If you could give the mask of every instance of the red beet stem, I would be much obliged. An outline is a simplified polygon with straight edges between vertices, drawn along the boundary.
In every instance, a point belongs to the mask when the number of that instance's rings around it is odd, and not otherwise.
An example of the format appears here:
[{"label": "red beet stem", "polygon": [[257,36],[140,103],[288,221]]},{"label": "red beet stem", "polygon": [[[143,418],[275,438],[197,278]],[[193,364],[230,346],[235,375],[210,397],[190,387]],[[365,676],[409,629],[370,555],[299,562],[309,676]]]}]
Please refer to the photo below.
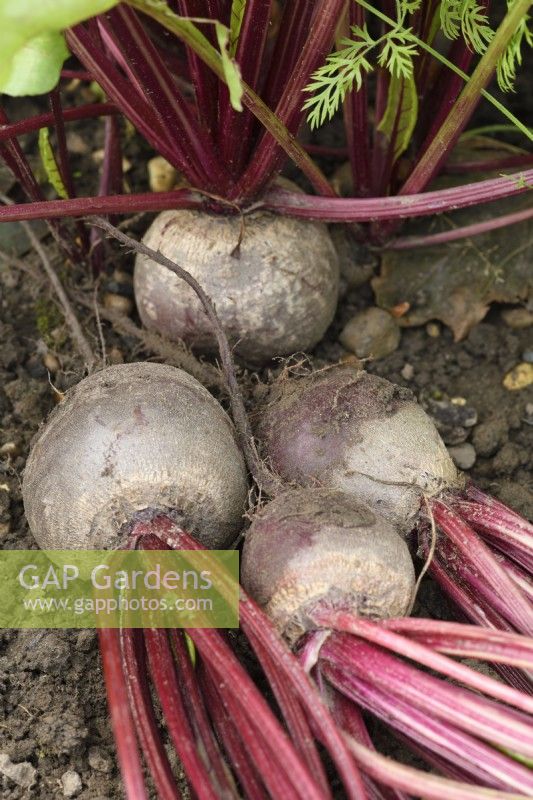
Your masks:
[{"label": "red beet stem", "polygon": [[[528,634],[533,634],[533,610],[530,603],[519,588],[503,569],[489,549],[472,529],[453,510],[440,500],[432,498],[430,505],[437,525],[459,550],[465,563],[470,563],[483,577],[484,582],[489,585],[506,605],[506,616],[515,625],[516,629]],[[437,553],[439,548],[437,543]]]},{"label": "red beet stem", "polygon": [[192,728],[205,751],[209,768],[213,773],[214,779],[224,797],[231,797],[238,798],[238,793],[231,773],[221,754],[218,744],[215,739],[199,687],[196,672],[192,663],[182,631],[171,630],[169,634],[172,647],[175,657],[178,681]]},{"label": "red beet stem", "polygon": [[98,633],[109,709],[116,743],[119,762],[126,793],[127,800],[148,800],[137,742],[133,720],[129,711],[128,691],[123,670],[120,643],[120,631],[112,629],[100,629]]},{"label": "red beet stem", "polygon": [[[248,750],[241,736],[244,732],[237,727],[235,720],[228,712],[218,688],[217,681],[211,678],[204,664],[199,663],[199,678],[201,689],[220,741],[222,743],[245,795],[250,800],[269,800],[256,771]],[[247,719],[243,722],[248,725]]]},{"label": "red beet stem", "polygon": [[152,678],[172,741],[193,789],[199,800],[217,800],[221,795],[212,782],[212,778],[199,754],[199,744],[189,723],[177,680],[176,671],[167,632],[159,629],[145,629],[144,634]]},{"label": "red beet stem", "polygon": [[290,779],[279,760],[274,756],[267,740],[260,729],[250,720],[238,698],[228,687],[228,682],[215,670],[209,665],[204,665],[212,683],[216,686],[226,712],[234,722],[241,735],[242,747],[246,749],[260,776],[267,790],[269,798],[276,800],[297,800],[302,797]]},{"label": "red beet stem", "polygon": [[[322,701],[316,689],[299,663],[276,632],[270,620],[259,607],[241,588],[240,618],[242,628],[253,647],[268,651],[273,662],[277,665],[280,675],[294,691],[321,741],[327,749],[342,779],[350,800],[365,800],[366,794],[361,775],[348,751],[347,747],[331,716],[329,711]],[[166,517],[161,517],[151,522],[151,533],[157,530],[157,534],[170,548],[183,550],[199,550],[204,548]],[[191,638],[197,643],[197,638],[201,631],[190,631]],[[223,586],[218,586],[219,590],[223,591]]]},{"label": "red beet stem", "polygon": [[268,705],[244,669],[215,630],[192,629],[187,631],[206,662],[217,675],[218,681],[224,681],[229,702],[237,702],[257,735],[262,736],[270,756],[270,770],[275,763],[281,775],[285,775],[293,789],[294,797],[321,800],[327,798],[312,778],[294,749],[292,744],[273,715]]},{"label": "red beet stem", "polygon": [[161,800],[180,800],[181,795],[178,789],[162,740],[153,705],[147,677],[147,669],[142,630],[122,629],[120,632],[125,671],[127,679],[131,711],[142,751]]}]

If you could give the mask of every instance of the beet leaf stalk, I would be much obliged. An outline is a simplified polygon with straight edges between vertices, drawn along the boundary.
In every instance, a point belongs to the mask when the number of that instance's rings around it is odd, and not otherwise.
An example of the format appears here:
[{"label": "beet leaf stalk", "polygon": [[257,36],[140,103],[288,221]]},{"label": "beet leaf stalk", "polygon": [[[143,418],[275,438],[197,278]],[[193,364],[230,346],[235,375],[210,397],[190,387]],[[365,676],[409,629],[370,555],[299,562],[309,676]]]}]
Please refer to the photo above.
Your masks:
[{"label": "beet leaf stalk", "polygon": [[[255,516],[245,538],[241,579],[299,655],[301,663],[312,676],[340,726],[368,749],[368,735],[352,716],[363,709],[387,724],[413,751],[444,776],[472,786],[472,796],[489,796],[498,791],[504,796],[528,797],[533,789],[533,776],[529,767],[533,746],[531,731],[533,697],[449,657],[445,652],[530,671],[533,665],[533,639],[516,634],[496,633],[473,626],[396,618],[395,614],[408,611],[415,576],[407,547],[390,524],[362,504],[337,490],[312,488],[287,490]],[[391,772],[381,771],[378,782],[402,792],[406,786]],[[445,782],[430,789],[430,797],[451,797],[452,785]],[[416,793],[426,795],[425,781],[416,782]],[[360,760],[365,773],[368,761]],[[464,796],[456,786],[457,797]],[[342,715],[336,708],[341,701]]]}]

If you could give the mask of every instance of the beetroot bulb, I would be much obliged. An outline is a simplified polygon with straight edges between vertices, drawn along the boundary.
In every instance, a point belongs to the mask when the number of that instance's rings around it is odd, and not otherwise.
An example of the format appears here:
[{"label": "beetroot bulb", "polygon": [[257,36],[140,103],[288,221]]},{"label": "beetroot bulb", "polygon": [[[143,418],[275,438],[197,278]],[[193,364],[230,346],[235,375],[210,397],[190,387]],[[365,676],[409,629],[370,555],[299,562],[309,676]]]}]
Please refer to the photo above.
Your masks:
[{"label": "beetroot bulb", "polygon": [[481,625],[533,634],[532,576],[533,570],[533,526],[516,514],[469,483],[455,467],[435,427],[410,391],[349,365],[338,365],[300,378],[282,380],[273,386],[268,400],[257,414],[256,427],[263,457],[287,484],[336,488],[364,502],[394,525],[403,536],[414,530],[418,533],[422,554],[428,554],[435,529],[436,545],[429,569],[463,614]]},{"label": "beetroot bulb", "polygon": [[[214,303],[222,326],[237,356],[253,364],[265,363],[276,357],[312,348],[322,337],[333,318],[337,304],[339,284],[339,269],[337,255],[326,225],[259,212],[244,217],[215,215],[193,210],[163,211],[154,221],[144,236],[143,243],[181,265],[198,281]],[[144,255],[138,255],[135,263],[134,284],[137,306],[144,325],[172,340],[181,339],[198,352],[217,353],[218,347],[211,323],[195,293],[172,272]]]},{"label": "beetroot bulb", "polygon": [[[287,490],[265,505],[254,517],[245,537],[241,573],[242,585],[256,600],[299,656],[303,666],[311,673],[341,728],[346,732],[355,755],[372,778],[367,786],[369,798],[406,798],[412,794],[429,798],[530,797],[533,792],[533,772],[518,760],[533,756],[533,699],[528,693],[512,688],[442,654],[449,653],[507,665],[533,667],[533,640],[520,634],[487,630],[477,626],[401,617],[409,612],[415,585],[413,565],[406,542],[393,525],[357,499],[337,490],[313,487]],[[411,783],[402,776],[402,765],[372,754],[372,742],[361,715],[363,709],[385,722],[409,748],[445,777],[421,774]]]},{"label": "beetroot bulb", "polygon": [[[242,528],[248,493],[248,476],[230,418],[206,389],[182,370],[150,362],[113,366],[91,375],[69,391],[36,436],[24,475],[23,496],[28,522],[38,544],[45,549],[90,549],[139,548],[165,551],[178,542],[180,549],[227,548]],[[148,800],[141,755],[160,800],[177,800],[182,796],[166,751],[159,724],[160,713],[195,796],[202,800],[270,797],[279,800],[330,800],[330,790],[309,724],[314,723],[343,780],[349,799],[366,800],[360,774],[335,724],[299,664],[278,639],[267,618],[255,605],[247,623],[248,604],[241,615],[253,648],[260,657],[264,650],[254,631],[258,627],[262,638],[270,631],[269,648],[290,674],[273,688],[285,713],[286,726],[280,721],[233,652],[225,636],[215,629],[187,630],[196,650],[196,667],[192,662],[184,631],[151,629],[98,630],[109,706],[127,800]],[[286,700],[291,679],[309,712],[309,721]]]}]

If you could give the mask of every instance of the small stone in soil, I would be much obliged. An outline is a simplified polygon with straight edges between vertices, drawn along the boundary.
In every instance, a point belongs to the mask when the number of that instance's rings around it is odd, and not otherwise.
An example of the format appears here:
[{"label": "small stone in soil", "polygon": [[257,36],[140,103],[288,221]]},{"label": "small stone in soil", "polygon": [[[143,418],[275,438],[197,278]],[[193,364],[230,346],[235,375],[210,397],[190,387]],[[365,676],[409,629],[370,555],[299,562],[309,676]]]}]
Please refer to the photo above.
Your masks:
[{"label": "small stone in soil", "polygon": [[462,470],[468,470],[474,466],[476,459],[476,452],[473,446],[469,443],[462,443],[464,444],[449,447],[448,451],[457,467]]},{"label": "small stone in soil", "polygon": [[82,788],[82,783],[80,775],[75,770],[70,770],[61,775],[61,783],[63,791],[63,795],[68,798],[76,797],[80,792]]},{"label": "small stone in soil", "polygon": [[474,426],[477,422],[477,410],[467,404],[464,398],[458,398],[438,400],[430,398],[425,403],[426,409],[433,419],[440,434],[446,444],[451,445],[457,445],[465,441],[468,435],[468,429]]},{"label": "small stone in soil", "polygon": [[477,453],[481,456],[486,457],[492,456],[497,450],[506,441],[509,427],[505,416],[498,416],[489,419],[477,426],[473,432],[472,441]]},{"label": "small stone in soil", "polygon": [[527,363],[529,364],[533,364],[533,348],[532,348],[525,350],[522,355],[522,360]]},{"label": "small stone in soil", "polygon": [[18,785],[24,788],[30,788],[35,783],[37,773],[35,768],[28,762],[13,763],[10,758],[6,753],[0,753],[0,773],[4,775]]},{"label": "small stone in soil", "polygon": [[514,329],[521,329],[529,327],[533,324],[533,313],[524,308],[514,308],[510,309],[504,310],[501,315],[505,323],[510,327]]},{"label": "small stone in soil", "polygon": [[518,391],[527,387],[533,383],[533,364],[524,362],[522,362],[509,371],[504,377],[503,382],[503,386],[510,391]]},{"label": "small stone in soil", "polygon": [[98,747],[91,747],[88,754],[88,761],[91,768],[98,772],[107,773],[111,772],[113,767],[112,763],[108,756]]},{"label": "small stone in soil", "polygon": [[409,363],[405,363],[401,371],[401,376],[406,380],[412,380],[414,376],[415,372],[413,365]]},{"label": "small stone in soil", "polygon": [[524,422],[529,425],[533,425],[533,403],[526,403]]},{"label": "small stone in soil", "polygon": [[104,306],[110,310],[120,314],[127,315],[131,314],[133,307],[133,301],[128,297],[114,293],[107,292],[104,296]]},{"label": "small stone in soil", "polygon": [[432,338],[438,338],[440,335],[440,326],[436,323],[431,322],[426,325],[426,331],[428,335]]},{"label": "small stone in soil", "polygon": [[340,335],[339,340],[344,347],[354,353],[360,358],[369,358],[378,359],[383,358],[396,350],[400,342],[400,330],[394,319],[385,311],[376,307],[372,307],[355,315],[347,324]]}]

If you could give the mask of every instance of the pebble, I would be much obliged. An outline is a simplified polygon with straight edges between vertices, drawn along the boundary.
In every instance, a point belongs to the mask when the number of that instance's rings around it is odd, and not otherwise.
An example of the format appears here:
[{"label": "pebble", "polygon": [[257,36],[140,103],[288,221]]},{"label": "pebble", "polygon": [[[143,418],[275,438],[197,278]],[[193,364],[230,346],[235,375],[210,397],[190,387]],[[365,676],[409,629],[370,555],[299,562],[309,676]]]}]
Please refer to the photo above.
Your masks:
[{"label": "pebble", "polygon": [[18,454],[19,450],[19,447],[17,443],[13,441],[9,441],[4,443],[4,444],[0,446],[0,456],[12,457]]},{"label": "pebble", "polygon": [[428,335],[432,338],[438,338],[440,335],[440,327],[437,323],[431,322],[426,325],[426,331]]},{"label": "pebble", "polygon": [[91,768],[98,772],[107,773],[111,772],[113,767],[111,759],[98,747],[90,747],[88,755],[88,762]]},{"label": "pebble", "polygon": [[510,309],[504,310],[501,315],[505,323],[510,327],[516,329],[521,329],[529,327],[533,324],[533,313],[525,308],[514,308]]},{"label": "pebble", "polygon": [[167,160],[160,156],[156,156],[148,161],[147,166],[150,189],[155,192],[162,192],[171,190],[175,186],[177,175],[177,171]]},{"label": "pebble", "polygon": [[360,358],[367,358],[380,359],[394,352],[398,347],[401,335],[399,327],[393,318],[385,311],[376,307],[372,307],[355,315],[347,324],[340,335],[339,340],[344,347],[354,353]]},{"label": "pebble", "polygon": [[377,257],[354,239],[350,231],[344,225],[333,225],[330,229],[330,234],[338,256],[341,275],[348,289],[358,288],[371,278],[378,263]]},{"label": "pebble", "polygon": [[510,391],[517,391],[527,387],[533,383],[533,364],[524,362],[522,362],[509,371],[504,377],[503,382],[503,386]]},{"label": "pebble", "polygon": [[426,409],[433,419],[444,442],[448,445],[458,445],[464,442],[468,436],[468,429],[476,425],[478,418],[476,409],[468,405],[464,398],[456,397],[450,400],[446,399],[438,400],[430,397],[426,402]]},{"label": "pebble", "polygon": [[405,363],[401,371],[401,375],[404,379],[409,381],[413,379],[415,372],[413,365],[409,363]]},{"label": "pebble", "polygon": [[114,312],[128,316],[133,311],[133,301],[128,297],[113,293],[108,292],[104,295],[103,302],[105,307]]},{"label": "pebble", "polygon": [[459,445],[449,447],[448,451],[457,467],[462,470],[468,470],[474,466],[476,459],[476,452],[473,446],[469,443],[464,443]]},{"label": "pebble", "polygon": [[477,453],[484,457],[492,456],[507,440],[509,426],[507,421],[504,416],[495,416],[478,425],[473,432],[472,441]]},{"label": "pebble", "polygon": [[533,425],[533,403],[527,403],[525,409],[525,413],[524,422],[529,425]]},{"label": "pebble", "polygon": [[522,360],[527,363],[529,364],[533,364],[533,348],[532,348],[525,350],[522,355]]},{"label": "pebble", "polygon": [[24,788],[30,788],[35,783],[37,771],[29,762],[21,762],[16,764],[12,762],[9,756],[5,753],[0,753],[0,773],[4,775],[18,785]]},{"label": "pebble", "polygon": [[80,775],[75,770],[69,770],[61,775],[61,783],[63,791],[63,795],[68,798],[76,797],[80,792],[82,788],[82,783]]}]

